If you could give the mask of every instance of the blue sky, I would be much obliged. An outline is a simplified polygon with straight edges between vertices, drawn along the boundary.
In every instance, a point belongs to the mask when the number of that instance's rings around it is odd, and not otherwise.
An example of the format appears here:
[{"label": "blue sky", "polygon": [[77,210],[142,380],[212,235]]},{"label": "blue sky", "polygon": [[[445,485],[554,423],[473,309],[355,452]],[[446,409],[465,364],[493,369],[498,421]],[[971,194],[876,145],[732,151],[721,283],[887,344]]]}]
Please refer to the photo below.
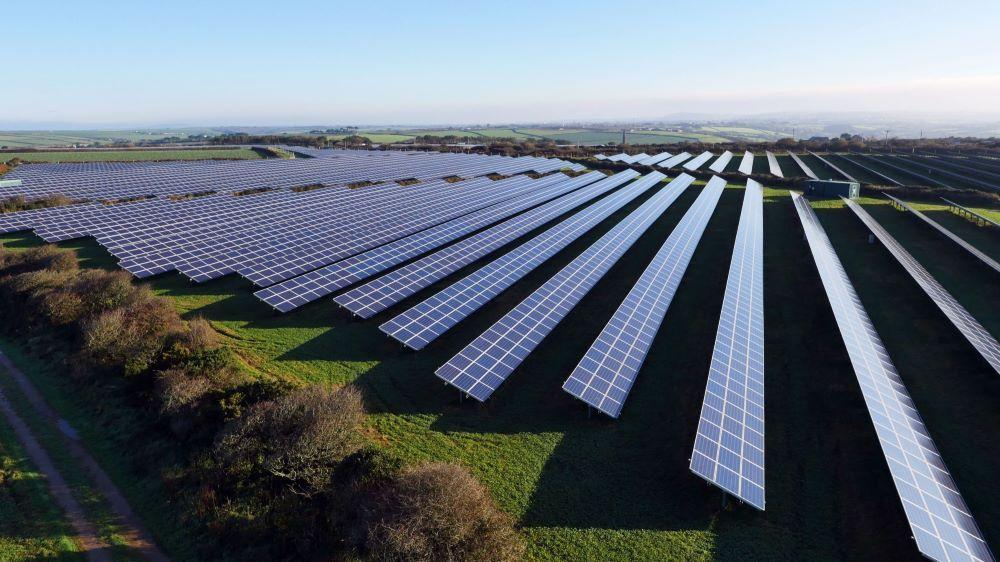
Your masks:
[{"label": "blue sky", "polygon": [[169,124],[424,124],[655,118],[686,113],[745,114],[785,111],[1000,112],[1000,1],[934,1],[683,2],[467,2],[435,1],[380,2],[66,1],[6,2],[0,36],[6,67],[0,98],[4,122],[78,123],[82,125]]}]

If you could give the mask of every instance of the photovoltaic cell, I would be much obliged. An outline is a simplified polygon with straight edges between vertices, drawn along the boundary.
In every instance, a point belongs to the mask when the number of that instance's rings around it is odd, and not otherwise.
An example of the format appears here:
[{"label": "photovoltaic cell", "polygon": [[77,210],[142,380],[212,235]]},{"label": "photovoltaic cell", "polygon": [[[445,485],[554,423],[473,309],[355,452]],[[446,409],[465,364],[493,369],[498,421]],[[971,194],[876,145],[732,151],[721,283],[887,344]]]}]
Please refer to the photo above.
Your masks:
[{"label": "photovoltaic cell", "polygon": [[792,159],[800,168],[806,176],[812,179],[819,179],[818,177],[811,169],[799,156],[792,152],[789,152],[789,155]]},{"label": "photovoltaic cell", "polygon": [[610,320],[562,386],[565,391],[611,417],[617,418],[667,311],[707,224],[726,185],[725,179],[713,177],[671,233]]},{"label": "photovoltaic cell", "polygon": [[659,163],[673,156],[670,152],[662,152],[655,155],[647,157],[637,162],[638,164],[647,165],[651,166]]},{"label": "photovoltaic cell", "polygon": [[721,155],[710,165],[709,169],[716,173],[722,173],[728,165],[733,157],[733,153],[727,150]]},{"label": "photovoltaic cell", "polygon": [[659,167],[667,169],[676,167],[686,160],[692,157],[688,152],[682,152],[663,161],[658,164]]},{"label": "photovoltaic cell", "polygon": [[447,243],[497,221],[593,182],[605,176],[597,171],[584,175],[564,180],[501,204],[490,207],[419,232],[285,281],[256,292],[255,296],[279,310],[286,311],[324,296]]},{"label": "photovoltaic cell", "polygon": [[793,192],[794,204],[862,392],[864,399],[918,549],[926,557],[940,562],[971,561],[990,561],[995,560],[914,405],[904,385],[816,215],[805,197]]},{"label": "photovoltaic cell", "polygon": [[916,216],[955,243],[998,273],[1000,273],[1000,263],[990,257],[920,211],[903,201],[888,194],[883,194],[888,198],[905,210],[910,212]]},{"label": "photovoltaic cell", "polygon": [[769,167],[770,174],[779,177],[784,177],[776,157],[771,151],[767,151],[765,152]]},{"label": "photovoltaic cell", "polygon": [[748,179],[735,243],[696,437],[689,468],[696,474],[759,510],[765,510],[764,359],[763,263],[763,192],[760,184]]},{"label": "photovoltaic cell", "polygon": [[808,153],[813,156],[834,170],[841,175],[845,179],[849,181],[855,182],[859,181],[852,176],[844,171],[835,164],[823,157],[813,152]]},{"label": "photovoltaic cell", "polygon": [[845,203],[854,213],[875,235],[904,268],[944,314],[972,345],[977,352],[1000,374],[1000,344],[963,306],[954,299],[950,293],[865,210],[853,200],[844,199]]},{"label": "photovoltaic cell", "polygon": [[[626,170],[520,215],[435,252],[338,296],[333,300],[358,316],[368,318],[425,288],[571,210],[618,187],[639,175],[635,170]],[[607,203],[597,204],[586,214],[596,220],[605,212],[610,214],[617,204],[623,205],[639,194],[634,185],[622,190],[622,195],[609,198]]]},{"label": "photovoltaic cell", "polygon": [[751,175],[753,171],[753,167],[754,155],[749,151],[745,151],[738,169],[739,172],[745,175]]},{"label": "photovoltaic cell", "polygon": [[696,171],[709,160],[710,160],[714,154],[708,151],[705,151],[693,159],[683,165],[684,168],[690,171]]},{"label": "photovoltaic cell", "polygon": [[[664,178],[663,174],[655,172],[638,180],[621,191],[579,212],[526,242],[382,325],[381,330],[414,350],[422,348],[533,270],[630,201]],[[686,177],[671,183],[667,189],[672,194],[683,190],[676,188],[688,181]]]},{"label": "photovoltaic cell", "polygon": [[438,377],[480,401],[485,401],[542,340],[573,308],[681,193],[684,189],[667,188],[661,190],[639,207],[541,286],[492,326],[436,371]]},{"label": "photovoltaic cell", "polygon": [[982,225],[991,225],[1000,228],[1000,223],[984,215],[942,197],[941,200],[948,204],[950,208],[954,210],[958,214],[973,218],[975,223]]}]

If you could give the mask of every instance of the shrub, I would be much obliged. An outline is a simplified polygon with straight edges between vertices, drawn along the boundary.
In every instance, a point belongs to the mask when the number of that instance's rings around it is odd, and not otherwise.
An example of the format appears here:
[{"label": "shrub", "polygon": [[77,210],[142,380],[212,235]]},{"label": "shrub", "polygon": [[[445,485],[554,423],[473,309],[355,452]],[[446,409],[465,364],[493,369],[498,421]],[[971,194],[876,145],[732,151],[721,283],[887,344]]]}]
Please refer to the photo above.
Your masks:
[{"label": "shrub", "polygon": [[363,445],[361,427],[365,418],[361,393],[353,387],[330,389],[320,384],[298,389],[275,400],[256,404],[223,434],[215,448],[216,458],[228,479],[233,478],[240,483],[249,479],[271,480],[297,494],[310,496],[328,489],[333,469],[345,458]]},{"label": "shrub", "polygon": [[9,275],[17,275],[23,273],[42,270],[63,271],[74,271],[78,269],[77,257],[74,251],[60,249],[53,245],[43,245],[16,253],[4,252],[4,268],[3,273]]},{"label": "shrub", "polygon": [[372,518],[368,522],[367,551],[374,559],[408,561],[497,561],[520,560],[523,548],[509,517],[498,509],[484,486],[462,467],[445,463],[430,463],[403,470],[379,493]]},{"label": "shrub", "polygon": [[124,305],[136,294],[137,288],[132,285],[131,277],[127,272],[121,271],[85,270],[79,274],[69,291],[77,295],[82,304],[83,314],[87,316],[95,315]]},{"label": "shrub", "polygon": [[93,364],[112,370],[121,371],[126,377],[146,371],[156,362],[169,337],[180,331],[181,322],[171,303],[165,299],[153,297],[147,289],[136,289],[124,306],[106,311],[85,322],[83,329],[83,353]]}]

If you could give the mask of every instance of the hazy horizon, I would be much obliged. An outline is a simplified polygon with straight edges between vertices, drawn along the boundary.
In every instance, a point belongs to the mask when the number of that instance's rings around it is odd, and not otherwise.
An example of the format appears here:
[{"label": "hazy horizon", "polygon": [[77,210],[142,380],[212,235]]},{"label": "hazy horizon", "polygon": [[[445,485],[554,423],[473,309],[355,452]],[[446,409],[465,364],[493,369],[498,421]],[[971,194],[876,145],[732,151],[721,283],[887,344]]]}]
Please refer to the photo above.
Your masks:
[{"label": "hazy horizon", "polygon": [[212,3],[40,2],[6,7],[8,44],[25,46],[25,63],[14,66],[0,94],[0,104],[8,110],[0,125],[3,130],[69,128],[345,125],[406,126],[668,120],[669,115],[715,115],[727,120],[774,113],[906,114],[927,120],[946,113],[964,119],[1000,119],[1000,74],[994,61],[1000,40],[993,27],[1000,18],[1000,2],[969,1],[948,4],[894,0],[887,2],[741,3],[727,1],[671,7],[645,1],[613,6],[595,2],[510,3],[500,6],[446,2],[359,4],[296,3],[293,9],[276,10],[274,4],[253,1]]}]

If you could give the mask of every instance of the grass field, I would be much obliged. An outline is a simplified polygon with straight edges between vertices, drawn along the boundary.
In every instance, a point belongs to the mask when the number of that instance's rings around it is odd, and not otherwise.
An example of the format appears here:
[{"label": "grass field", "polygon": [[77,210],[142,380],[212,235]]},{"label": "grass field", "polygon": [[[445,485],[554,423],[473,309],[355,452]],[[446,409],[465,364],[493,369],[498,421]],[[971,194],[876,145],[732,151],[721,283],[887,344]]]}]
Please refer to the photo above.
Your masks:
[{"label": "grass field", "polygon": [[251,149],[201,149],[197,150],[133,150],[111,151],[61,151],[0,153],[0,160],[5,162],[17,157],[26,163],[39,162],[49,163],[90,162],[134,161],[204,160],[209,159],[258,159],[262,157]]},{"label": "grass field", "polygon": [[781,132],[744,127],[714,126],[705,126],[698,128],[698,132],[711,135],[721,136],[729,139],[744,140],[754,142],[763,142],[772,141],[791,136],[790,134]]},{"label": "grass field", "polygon": [[[765,276],[768,503],[764,514],[732,502],[722,508],[721,494],[688,471],[687,463],[694,437],[743,191],[732,187],[725,192],[687,271],[619,421],[588,415],[585,407],[558,388],[698,193],[697,187],[682,195],[485,405],[459,400],[458,393],[442,386],[431,372],[640,203],[632,203],[420,353],[406,352],[376,328],[417,298],[368,321],[357,321],[327,298],[287,315],[278,315],[252,297],[250,285],[234,277],[195,287],[176,275],[153,279],[150,286],[173,300],[182,314],[206,316],[259,376],[339,383],[356,382],[365,392],[373,426],[389,447],[410,460],[439,459],[463,463],[487,484],[502,508],[516,517],[532,560],[625,560],[702,559],[747,560],[918,559],[904,517],[787,192],[768,189],[765,207]],[[1000,451],[1000,381],[881,246],[868,244],[864,226],[837,201],[814,205],[943,454],[989,541],[1000,541],[1000,488],[994,485]],[[876,199],[861,201],[989,330],[1000,331],[994,279],[921,223]],[[124,460],[120,432],[97,430],[122,423],[113,407],[97,411],[55,374],[23,357],[72,422],[84,424],[83,436],[114,469],[115,480],[134,480],[127,488],[144,515],[157,512],[156,477]],[[954,216],[936,216],[961,235],[997,255],[995,235]],[[87,265],[110,266],[111,260],[91,242],[76,242]],[[20,248],[39,242],[32,235],[18,234],[0,238]]]},{"label": "grass field", "polygon": [[223,132],[213,129],[195,128],[193,129],[138,130],[77,130],[55,131],[0,131],[0,146],[5,146],[10,148],[55,147],[81,145],[91,145],[95,143],[134,142],[156,140],[168,137],[185,137],[206,135],[213,136]]},{"label": "grass field", "polygon": [[23,560],[85,560],[74,540],[70,527],[49,491],[44,476],[37,471],[5,420],[0,420],[0,560],[8,561]]}]

